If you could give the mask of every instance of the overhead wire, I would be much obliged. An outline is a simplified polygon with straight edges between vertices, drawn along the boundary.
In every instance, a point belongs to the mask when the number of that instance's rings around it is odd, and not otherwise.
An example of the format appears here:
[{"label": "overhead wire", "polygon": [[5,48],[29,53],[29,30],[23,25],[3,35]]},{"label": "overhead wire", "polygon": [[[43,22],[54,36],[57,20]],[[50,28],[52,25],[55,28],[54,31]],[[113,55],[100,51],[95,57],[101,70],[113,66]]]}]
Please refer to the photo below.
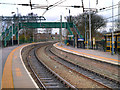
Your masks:
[{"label": "overhead wire", "polygon": [[115,15],[104,19],[106,20],[119,16],[120,14]]},{"label": "overhead wire", "polygon": [[0,4],[9,5],[7,4],[12,5],[18,5],[14,3],[0,3]]},{"label": "overhead wire", "polygon": [[61,4],[67,0],[59,0],[61,1],[57,1],[57,2],[53,4],[48,6],[42,15],[43,16],[46,12],[54,7],[55,7]]},{"label": "overhead wire", "polygon": [[[120,7],[119,4],[114,4],[116,5],[106,7],[99,9],[99,12],[98,13],[104,12],[110,10],[115,9]],[[107,21],[112,18],[118,17],[120,14],[116,14],[118,15],[111,16],[107,18],[103,19]],[[110,20],[109,22],[111,22]]]},{"label": "overhead wire", "polygon": [[[46,9],[45,12],[42,14],[42,17],[48,10],[52,9],[54,7],[64,2],[60,0],[60,1],[57,2],[52,5],[50,5]],[[66,1],[66,0],[63,1]],[[60,1],[61,1],[61,2]],[[51,7],[51,8],[50,7]]]},{"label": "overhead wire", "polygon": [[101,9],[111,8],[120,4],[115,4],[117,5],[109,6],[102,8]]},{"label": "overhead wire", "polygon": [[[101,8],[100,7],[99,12],[102,12],[107,11],[112,9],[112,6],[107,7]],[[118,4],[114,5],[113,4],[113,9],[118,8]]]}]

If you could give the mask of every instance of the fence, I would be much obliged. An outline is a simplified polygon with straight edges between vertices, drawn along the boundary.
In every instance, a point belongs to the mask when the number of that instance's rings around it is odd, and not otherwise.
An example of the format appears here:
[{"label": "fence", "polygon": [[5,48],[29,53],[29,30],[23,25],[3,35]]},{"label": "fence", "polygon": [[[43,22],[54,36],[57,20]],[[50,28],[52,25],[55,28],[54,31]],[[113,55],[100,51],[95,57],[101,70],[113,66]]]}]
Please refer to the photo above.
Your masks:
[{"label": "fence", "polygon": [[75,40],[67,40],[67,43],[69,43],[69,45],[74,47],[75,46],[74,41]]},{"label": "fence", "polygon": [[92,42],[92,49],[101,50],[102,51],[106,51],[106,42],[104,41],[96,41],[94,46]]},{"label": "fence", "polygon": [[[8,41],[7,40],[7,45],[6,48],[8,46],[12,46],[12,40]],[[17,40],[13,40],[13,45],[17,45],[18,43],[18,41]],[[5,48],[4,44],[4,41],[1,42],[3,48],[4,46]]]},{"label": "fence", "polygon": [[85,49],[85,46],[84,41],[77,41],[77,48],[81,48]]},{"label": "fence", "polygon": [[[92,41],[92,47],[90,49],[98,50],[105,51],[106,51],[106,45],[105,41],[96,41],[94,46]],[[84,41],[77,41],[77,48],[80,48],[85,49],[86,47]],[[74,40],[67,40],[67,41],[71,47],[72,46],[75,47]]]}]

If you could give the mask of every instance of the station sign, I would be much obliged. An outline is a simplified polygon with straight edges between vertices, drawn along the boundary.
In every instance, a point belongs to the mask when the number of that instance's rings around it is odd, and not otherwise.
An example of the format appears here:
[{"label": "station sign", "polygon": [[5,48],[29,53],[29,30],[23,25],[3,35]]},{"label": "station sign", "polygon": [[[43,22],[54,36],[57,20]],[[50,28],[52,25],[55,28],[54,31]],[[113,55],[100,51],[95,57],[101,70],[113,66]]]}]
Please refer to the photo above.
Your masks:
[{"label": "station sign", "polygon": [[75,35],[68,35],[68,37],[73,37]]},{"label": "station sign", "polygon": [[84,41],[84,38],[78,38],[78,41]]},{"label": "station sign", "polygon": [[93,37],[93,45],[95,45],[95,37]]}]

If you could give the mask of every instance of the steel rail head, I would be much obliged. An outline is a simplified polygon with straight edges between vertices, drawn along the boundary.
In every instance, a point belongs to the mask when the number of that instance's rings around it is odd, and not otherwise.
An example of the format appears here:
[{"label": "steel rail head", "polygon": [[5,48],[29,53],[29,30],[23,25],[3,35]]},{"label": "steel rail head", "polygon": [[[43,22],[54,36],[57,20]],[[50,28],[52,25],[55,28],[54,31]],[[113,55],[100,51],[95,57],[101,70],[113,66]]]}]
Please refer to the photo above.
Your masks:
[{"label": "steel rail head", "polygon": [[[71,88],[77,90],[75,86],[72,85],[60,76],[51,69],[41,60],[40,62],[51,72],[62,81]],[[37,49],[35,52],[36,59],[37,58],[39,60],[37,53]]]}]

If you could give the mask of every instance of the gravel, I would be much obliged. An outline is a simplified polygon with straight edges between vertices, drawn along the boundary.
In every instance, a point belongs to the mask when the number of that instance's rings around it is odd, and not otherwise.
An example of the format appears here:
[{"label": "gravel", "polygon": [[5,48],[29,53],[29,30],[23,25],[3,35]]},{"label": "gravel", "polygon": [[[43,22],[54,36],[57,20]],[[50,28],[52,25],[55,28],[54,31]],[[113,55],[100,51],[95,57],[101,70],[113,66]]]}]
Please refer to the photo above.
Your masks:
[{"label": "gravel", "polygon": [[64,67],[62,66],[64,65],[61,65],[56,62],[52,60],[44,53],[44,48],[46,47],[38,49],[37,54],[38,54],[38,58],[41,60],[49,67],[54,71],[60,75],[60,76],[73,85],[78,88],[104,88],[102,86],[98,85],[95,83],[79,75]]}]

